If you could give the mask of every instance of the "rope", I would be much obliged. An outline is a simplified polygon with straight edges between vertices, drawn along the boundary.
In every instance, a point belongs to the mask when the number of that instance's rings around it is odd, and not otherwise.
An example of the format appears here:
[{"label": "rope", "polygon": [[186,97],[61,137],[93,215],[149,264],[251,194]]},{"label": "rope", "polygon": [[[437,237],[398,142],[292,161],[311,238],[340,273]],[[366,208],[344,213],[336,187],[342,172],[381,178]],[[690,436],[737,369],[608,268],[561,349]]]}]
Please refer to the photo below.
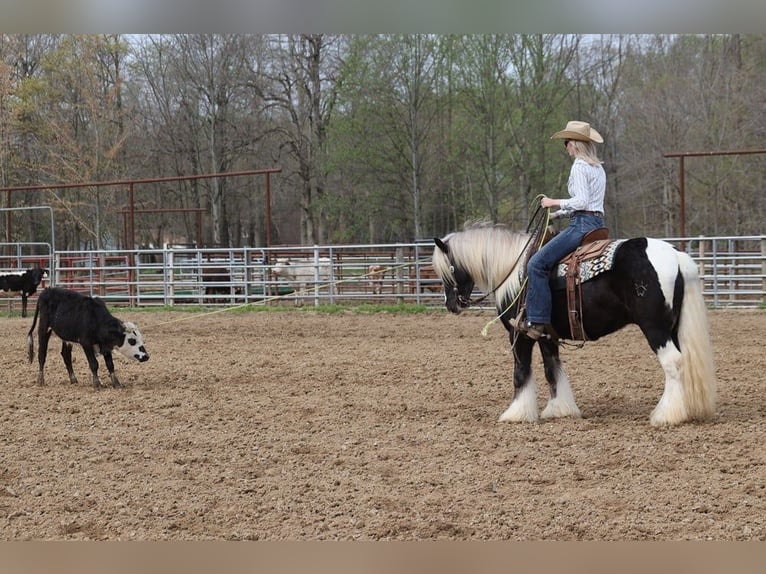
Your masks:
[{"label": "rope", "polygon": [[[153,324],[146,327],[146,329],[150,329],[166,325],[200,318],[236,310],[253,306],[261,306],[273,301],[287,298],[287,295],[276,295],[264,298],[257,301],[226,307],[203,313],[196,313],[191,316],[183,317]],[[300,290],[294,290],[290,295],[294,297],[300,295],[308,294],[315,289],[322,289],[334,285],[358,282],[366,278],[380,276],[391,271],[424,263],[421,261],[414,261],[399,265],[384,267],[382,271],[378,271],[364,274],[357,276],[352,279],[344,279],[328,283],[320,284]]]},{"label": "rope", "polygon": [[496,322],[511,308],[515,305],[523,293],[526,286],[527,281],[527,277],[525,277],[522,283],[521,288],[510,304],[498,315],[491,320],[482,328],[481,333],[483,337],[488,337],[489,328]]},{"label": "rope", "polygon": [[[550,222],[550,209],[543,210],[540,205],[540,201],[544,196],[541,193],[532,200],[532,204],[537,204],[537,207],[531,218],[526,230],[527,234],[532,230],[528,243],[521,252],[524,253],[528,247],[529,243],[534,239],[536,235],[539,235],[539,242],[536,247],[535,252],[542,246],[545,236],[545,232]],[[491,326],[499,320],[518,302],[525,290],[528,278],[525,273],[520,289],[509,305],[483,327],[481,331],[482,336],[486,337]],[[543,215],[535,225],[535,221],[542,211]]]}]

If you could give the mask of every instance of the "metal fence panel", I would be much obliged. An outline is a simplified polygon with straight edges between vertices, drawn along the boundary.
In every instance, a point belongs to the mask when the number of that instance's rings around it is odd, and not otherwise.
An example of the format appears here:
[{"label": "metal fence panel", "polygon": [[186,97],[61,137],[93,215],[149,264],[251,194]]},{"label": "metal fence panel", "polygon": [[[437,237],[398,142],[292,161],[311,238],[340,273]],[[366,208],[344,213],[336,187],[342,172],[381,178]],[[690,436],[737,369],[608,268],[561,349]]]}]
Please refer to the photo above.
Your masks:
[{"label": "metal fence panel", "polygon": [[[197,305],[230,306],[249,304],[280,305],[358,304],[363,303],[412,303],[438,307],[443,306],[443,290],[431,266],[432,243],[416,243],[209,249],[183,245],[172,245],[159,249],[83,251],[55,251],[50,267],[55,270],[47,283],[102,297],[112,305],[172,307]],[[762,306],[766,303],[766,236],[671,238],[665,240],[689,253],[699,265],[704,284],[705,297],[711,307],[744,308]],[[298,267],[309,271],[300,286],[273,274],[278,261],[285,258]],[[321,277],[316,263],[325,258],[330,260],[328,277]],[[490,297],[485,308],[492,308]]]}]

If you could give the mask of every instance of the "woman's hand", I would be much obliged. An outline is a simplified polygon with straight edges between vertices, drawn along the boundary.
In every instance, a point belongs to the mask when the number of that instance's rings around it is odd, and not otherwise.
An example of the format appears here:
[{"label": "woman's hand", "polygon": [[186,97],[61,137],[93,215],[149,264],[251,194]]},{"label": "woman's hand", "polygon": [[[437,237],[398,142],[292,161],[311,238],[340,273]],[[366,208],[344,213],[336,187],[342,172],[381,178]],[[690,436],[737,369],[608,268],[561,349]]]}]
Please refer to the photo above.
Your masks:
[{"label": "woman's hand", "polygon": [[543,196],[541,200],[541,207],[546,208],[558,207],[559,203],[559,201],[555,199],[548,198],[547,196]]}]

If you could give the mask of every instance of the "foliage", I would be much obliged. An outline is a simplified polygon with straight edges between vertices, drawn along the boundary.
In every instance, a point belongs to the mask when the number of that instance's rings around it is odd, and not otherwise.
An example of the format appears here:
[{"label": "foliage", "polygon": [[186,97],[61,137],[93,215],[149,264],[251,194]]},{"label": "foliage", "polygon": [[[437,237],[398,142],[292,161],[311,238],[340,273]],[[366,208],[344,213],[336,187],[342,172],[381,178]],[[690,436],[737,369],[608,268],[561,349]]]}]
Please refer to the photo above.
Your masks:
[{"label": "foliage", "polygon": [[[133,36],[127,35],[0,35],[0,180],[7,186],[189,176],[279,167],[282,173],[271,181],[271,203],[267,208],[263,179],[230,177],[138,184],[135,188],[136,206],[145,211],[135,223],[140,245],[197,241],[195,208],[204,210],[202,241],[206,246],[264,246],[269,215],[272,244],[365,243],[404,241],[445,234],[472,219],[483,218],[526,226],[530,199],[538,194],[565,197],[570,159],[550,136],[570,119],[590,121],[606,138],[599,150],[608,173],[607,220],[615,235],[677,235],[681,210],[678,160],[665,157],[669,152],[753,149],[764,139],[765,37],[760,35],[607,35],[507,34],[291,35],[181,34]],[[758,234],[766,212],[763,194],[766,156],[753,154],[699,157],[686,159],[686,234]],[[127,187],[83,187],[13,194],[6,198],[11,206],[50,205],[55,209],[57,248],[125,246],[124,215]],[[49,241],[45,215],[26,212],[2,218],[0,232],[15,241]]]}]

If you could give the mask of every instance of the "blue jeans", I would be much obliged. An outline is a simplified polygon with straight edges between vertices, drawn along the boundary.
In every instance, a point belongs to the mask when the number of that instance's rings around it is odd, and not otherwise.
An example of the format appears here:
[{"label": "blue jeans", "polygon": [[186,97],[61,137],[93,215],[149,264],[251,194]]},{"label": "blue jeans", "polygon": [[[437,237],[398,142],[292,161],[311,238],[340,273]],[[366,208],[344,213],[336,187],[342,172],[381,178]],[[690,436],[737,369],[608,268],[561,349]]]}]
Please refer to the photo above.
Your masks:
[{"label": "blue jeans", "polygon": [[584,236],[589,232],[604,225],[604,219],[592,214],[573,214],[568,226],[537,251],[530,259],[527,267],[528,277],[528,286],[526,302],[527,320],[532,323],[551,323],[552,300],[549,282],[549,275],[554,266],[564,257],[575,250],[580,244]]}]

